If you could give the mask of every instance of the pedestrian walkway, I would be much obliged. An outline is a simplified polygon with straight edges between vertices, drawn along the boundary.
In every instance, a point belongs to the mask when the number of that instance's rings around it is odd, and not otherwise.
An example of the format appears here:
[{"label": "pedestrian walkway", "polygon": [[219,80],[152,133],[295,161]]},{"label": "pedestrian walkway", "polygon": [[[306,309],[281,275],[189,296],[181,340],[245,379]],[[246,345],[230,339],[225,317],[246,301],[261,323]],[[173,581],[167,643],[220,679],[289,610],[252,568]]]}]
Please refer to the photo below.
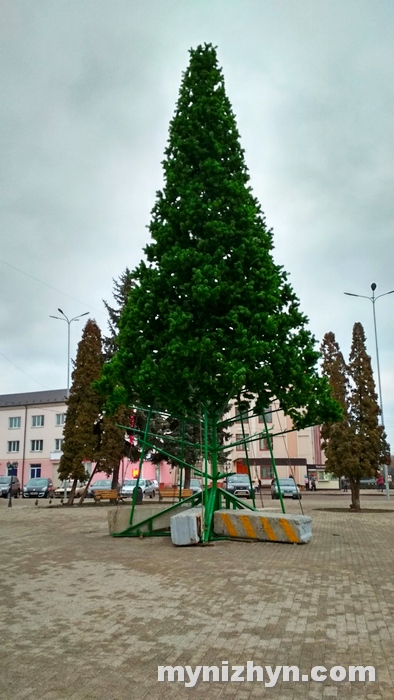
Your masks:
[{"label": "pedestrian walkway", "polygon": [[[1,561],[0,635],[1,639],[0,696],[2,700],[176,700],[273,698],[279,700],[340,698],[393,700],[394,694],[394,505],[378,493],[363,499],[370,512],[358,514],[348,512],[349,494],[330,496],[310,493],[302,502],[306,514],[313,516],[313,541],[307,545],[222,541],[206,547],[174,548],[169,538],[146,539],[112,538],[108,535],[105,506],[67,509],[17,500],[7,509],[7,501],[0,501]],[[375,665],[378,682],[280,682],[268,689],[257,682],[202,682],[190,689],[177,682],[157,682],[158,666],[169,665],[245,665],[248,660],[261,665],[296,665],[306,673],[314,666]],[[299,513],[299,502],[286,502],[288,513]],[[315,509],[344,506],[340,513]],[[263,496],[267,506],[273,505],[269,496]]]}]

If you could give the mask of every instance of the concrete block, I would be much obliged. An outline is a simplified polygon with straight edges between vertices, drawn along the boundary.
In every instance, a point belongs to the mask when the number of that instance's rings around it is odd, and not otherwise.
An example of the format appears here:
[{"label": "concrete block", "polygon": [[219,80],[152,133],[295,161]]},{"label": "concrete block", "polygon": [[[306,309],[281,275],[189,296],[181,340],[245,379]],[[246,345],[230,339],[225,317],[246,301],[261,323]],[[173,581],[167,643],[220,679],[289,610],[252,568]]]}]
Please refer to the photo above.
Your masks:
[{"label": "concrete block", "polygon": [[195,508],[189,508],[186,512],[182,512],[172,516],[170,521],[171,535],[171,539],[174,545],[180,546],[184,546],[196,544],[200,541],[200,538],[202,525],[201,521],[202,517],[202,510],[200,506]]},{"label": "concrete block", "polygon": [[[189,508],[189,506],[183,504],[173,509],[167,513],[159,514],[167,508],[170,504],[160,503],[149,503],[137,505],[134,511],[133,518],[133,525],[140,523],[154,515],[160,515],[152,523],[153,530],[157,530],[170,529],[170,520],[173,515]],[[107,516],[109,531],[110,535],[121,533],[126,531],[130,525],[130,519],[131,507],[123,505],[115,509],[113,508],[107,511]],[[143,524],[140,528],[141,532],[149,532],[148,524]]]},{"label": "concrete block", "polygon": [[262,511],[236,510],[228,509],[214,512],[214,534],[234,538],[250,539],[264,541],[304,544],[312,540],[312,522],[310,516],[288,514],[286,515],[268,509],[266,513]]}]

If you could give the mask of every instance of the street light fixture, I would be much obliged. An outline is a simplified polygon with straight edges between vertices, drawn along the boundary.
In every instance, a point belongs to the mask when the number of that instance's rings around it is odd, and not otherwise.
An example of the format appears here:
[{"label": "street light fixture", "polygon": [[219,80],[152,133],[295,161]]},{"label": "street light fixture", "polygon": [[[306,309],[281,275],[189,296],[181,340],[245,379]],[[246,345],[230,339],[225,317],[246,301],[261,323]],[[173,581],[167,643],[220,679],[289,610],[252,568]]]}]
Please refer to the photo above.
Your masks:
[{"label": "street light fixture", "polygon": [[[62,317],[54,316],[50,315],[50,317],[58,320],[65,321],[68,326],[68,332],[67,339],[68,337],[67,352],[67,399],[69,398],[70,380],[70,329],[71,323],[78,320],[82,317],[87,315],[91,312],[86,312],[70,319],[65,315],[62,309],[58,308],[58,310],[62,315]],[[64,485],[64,492],[63,503],[65,504],[67,500],[67,480],[65,480]]]},{"label": "street light fixture", "polygon": [[[369,299],[372,303],[373,307],[373,315],[374,329],[376,353],[378,380],[379,393],[381,416],[381,425],[384,430],[384,420],[383,405],[381,385],[380,369],[379,354],[376,319],[375,302],[382,297],[394,293],[394,290],[375,296],[375,291],[377,286],[376,283],[371,283],[372,296],[361,295],[352,293],[344,292],[345,295]],[[390,500],[390,494],[388,478],[388,469],[386,464],[383,465],[387,500]]]},{"label": "street light fixture", "polygon": [[62,315],[62,317],[54,316],[49,317],[64,321],[68,324],[68,339],[67,362],[67,398],[69,397],[70,377],[70,327],[72,322],[77,320],[84,316],[88,315],[91,312],[86,312],[73,318],[69,319],[59,307],[58,310]]}]

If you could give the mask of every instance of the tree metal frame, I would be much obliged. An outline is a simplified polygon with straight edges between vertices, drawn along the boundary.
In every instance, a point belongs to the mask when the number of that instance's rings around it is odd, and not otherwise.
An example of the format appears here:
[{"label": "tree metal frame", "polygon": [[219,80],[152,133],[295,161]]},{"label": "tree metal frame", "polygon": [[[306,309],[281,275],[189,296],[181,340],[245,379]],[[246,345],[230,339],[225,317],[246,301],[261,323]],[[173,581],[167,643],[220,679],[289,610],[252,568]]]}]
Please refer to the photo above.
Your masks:
[{"label": "tree metal frame", "polygon": [[[138,488],[142,466],[146,453],[152,449],[158,449],[154,441],[164,437],[150,431],[151,414],[159,414],[166,417],[171,415],[159,409],[135,405],[131,407],[147,414],[147,418],[144,431],[128,426],[122,426],[127,432],[137,436],[141,449],[137,482],[134,489],[130,514],[129,525],[123,532],[112,534],[117,537],[170,536],[170,530],[154,530],[153,525],[157,518],[178,508],[180,504],[186,504],[191,507],[202,506],[203,511],[201,539],[202,543],[224,538],[215,536],[213,529],[214,512],[225,508],[257,510],[255,501],[248,450],[248,444],[267,437],[271,462],[277,485],[282,512],[285,513],[285,509],[270,438],[293,431],[287,430],[274,433],[268,429],[265,413],[263,413],[264,430],[252,435],[245,435],[245,422],[257,414],[253,408],[231,418],[223,419],[218,413],[209,413],[206,404],[203,408],[201,417],[176,417],[181,423],[181,437],[177,438],[166,435],[166,440],[180,446],[180,456],[176,457],[164,450],[160,450],[165,456],[177,461],[181,470],[178,499],[169,506],[159,510],[158,513],[134,523],[134,516],[137,503]],[[245,449],[245,458],[252,495],[252,506],[219,486],[219,481],[237,472],[221,471],[218,458],[220,452],[228,450],[242,444]],[[186,498],[182,497],[182,470],[185,466],[191,468],[195,474],[202,479],[202,491]],[[242,427],[242,439],[219,445],[218,436],[219,429],[228,427],[240,420]],[[183,461],[183,449],[186,445],[202,451],[202,469]],[[202,443],[193,443],[184,439],[186,423],[194,423],[201,427]],[[140,528],[144,525],[144,531]]]}]

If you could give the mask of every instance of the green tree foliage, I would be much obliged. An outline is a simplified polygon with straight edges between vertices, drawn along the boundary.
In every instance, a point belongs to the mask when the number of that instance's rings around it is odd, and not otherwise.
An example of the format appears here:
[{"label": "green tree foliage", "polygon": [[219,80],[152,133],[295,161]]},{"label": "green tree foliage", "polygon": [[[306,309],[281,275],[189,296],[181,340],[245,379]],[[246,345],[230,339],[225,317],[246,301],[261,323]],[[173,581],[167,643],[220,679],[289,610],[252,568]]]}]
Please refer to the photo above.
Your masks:
[{"label": "green tree foliage", "polygon": [[100,469],[106,472],[108,476],[112,475],[112,488],[116,488],[119,478],[120,461],[128,452],[129,447],[125,437],[125,431],[117,426],[124,426],[128,418],[128,412],[124,406],[120,406],[112,416],[103,412],[98,423],[99,429],[100,442],[99,457],[98,455]]},{"label": "green tree foliage", "polygon": [[107,301],[103,300],[104,305],[108,313],[108,319],[109,335],[103,338],[104,355],[105,360],[109,360],[115,354],[117,347],[117,339],[119,328],[119,320],[127,301],[130,292],[134,285],[133,277],[131,272],[127,266],[125,270],[126,271],[122,272],[118,280],[113,280],[113,295],[116,306],[111,306]]},{"label": "green tree foliage", "polygon": [[355,510],[360,511],[360,479],[374,477],[378,474],[380,464],[390,463],[390,452],[383,429],[379,424],[380,410],[377,401],[370,358],[366,351],[364,330],[360,323],[355,323],[353,330],[353,336],[349,364],[345,363],[334,334],[330,332],[325,335],[321,347],[323,360],[322,371],[329,381],[334,398],[340,403],[343,413],[342,420],[334,424],[327,422],[322,425],[322,444],[326,457],[326,470],[338,477],[346,477],[350,483],[351,495],[351,507]]},{"label": "green tree foliage", "polygon": [[[182,421],[172,416],[163,420],[159,427],[161,438],[155,440],[155,453],[151,456],[152,461],[156,463],[161,459],[165,460],[174,467],[180,466],[182,469],[184,487],[189,489],[190,483],[190,479],[192,475],[190,467],[180,465],[178,458],[186,462],[190,465],[199,465],[200,470],[203,458],[203,448],[197,446],[203,444],[203,433],[201,424],[184,422],[184,426],[182,426]],[[229,432],[221,428],[218,432],[218,438],[219,444],[223,445],[226,438],[230,436]],[[222,465],[226,462],[227,452],[223,451],[219,455],[218,463]],[[175,443],[168,438],[182,440],[183,445]],[[167,456],[162,451],[172,455],[172,457]]]},{"label": "green tree foliage", "polygon": [[357,438],[358,470],[363,477],[373,477],[377,475],[380,464],[390,464],[390,451],[383,428],[379,423],[380,410],[374,382],[370,356],[367,354],[365,333],[361,323],[355,323],[353,329],[352,344],[349,359],[349,372],[352,382],[352,387],[350,399],[350,411],[353,428]]},{"label": "green tree foliage", "polygon": [[60,462],[58,471],[60,479],[86,480],[86,473],[82,461],[96,462],[98,458],[100,444],[99,433],[96,428],[102,409],[103,399],[93,387],[93,382],[100,377],[102,366],[102,352],[101,333],[99,328],[94,320],[89,319],[86,324],[78,347],[75,365],[72,375],[72,384],[67,404],[67,410],[64,433],[63,453]]},{"label": "green tree foliage", "polygon": [[276,396],[297,427],[339,417],[341,411],[329,392],[327,380],[318,376],[316,365],[319,354],[314,348],[315,341],[306,327],[308,319],[300,312],[298,300],[283,270],[272,258],[273,235],[267,227],[259,204],[252,194],[234,115],[225,91],[223,75],[218,65],[215,49],[209,44],[190,51],[190,63],[183,77],[175,115],[171,122],[164,163],[164,188],[157,195],[150,226],[152,241],[145,249],[146,257],[132,274],[136,282],[119,322],[118,352],[104,370],[101,389],[111,395],[114,404],[127,404],[137,398],[145,405],[158,405],[175,414],[191,415],[200,404],[207,404],[210,414],[220,415],[230,398],[245,393],[245,388],[257,396],[257,411],[263,410]]},{"label": "green tree foliage", "polygon": [[[109,335],[103,338],[104,354],[104,359],[106,363],[113,357],[117,350],[117,341],[119,330],[119,321],[124,309],[131,291],[135,285],[131,271],[126,267],[125,271],[121,274],[118,280],[113,280],[113,296],[115,304],[112,307],[108,302],[103,301],[109,317],[108,321],[109,331]],[[154,414],[151,419],[150,424],[150,430],[155,433],[162,436],[169,432],[169,428],[165,419],[159,414]],[[125,447],[125,453],[134,462],[139,460],[141,455],[141,440],[135,437],[132,443],[128,442]],[[117,423],[126,427],[130,426],[130,411],[124,407],[120,406],[116,411],[117,417]],[[134,427],[140,431],[144,431],[146,424],[146,415],[142,410],[133,411]],[[148,450],[151,456],[151,461],[157,464],[165,457],[161,452]],[[169,448],[169,445],[164,446],[163,439],[153,440],[156,445],[165,449]],[[113,481],[115,483],[115,471]]]},{"label": "green tree foliage", "polygon": [[[104,412],[104,398],[92,385],[100,378],[103,362],[101,331],[95,321],[89,319],[85,327],[78,348],[75,366],[72,376],[72,384],[68,401],[64,433],[63,453],[60,462],[58,472],[61,479],[86,480],[87,476],[83,463],[85,461],[96,463],[96,471],[106,471],[108,475],[113,474],[116,482],[118,473],[120,460],[124,454],[125,441],[124,432],[115,425],[118,421],[121,425],[125,421],[124,410],[120,407],[114,416],[107,416]],[[69,499],[71,503],[74,495],[74,488]]]},{"label": "green tree foliage", "polygon": [[334,423],[328,422],[323,424],[321,428],[322,445],[326,458],[326,471],[340,478],[344,476],[350,478],[357,469],[358,461],[356,452],[355,437],[351,420],[349,404],[350,387],[347,367],[342,354],[336,341],[334,333],[330,332],[325,335],[321,345],[322,363],[322,371],[329,381],[333,397],[337,400],[341,407],[343,416],[341,420]]}]

